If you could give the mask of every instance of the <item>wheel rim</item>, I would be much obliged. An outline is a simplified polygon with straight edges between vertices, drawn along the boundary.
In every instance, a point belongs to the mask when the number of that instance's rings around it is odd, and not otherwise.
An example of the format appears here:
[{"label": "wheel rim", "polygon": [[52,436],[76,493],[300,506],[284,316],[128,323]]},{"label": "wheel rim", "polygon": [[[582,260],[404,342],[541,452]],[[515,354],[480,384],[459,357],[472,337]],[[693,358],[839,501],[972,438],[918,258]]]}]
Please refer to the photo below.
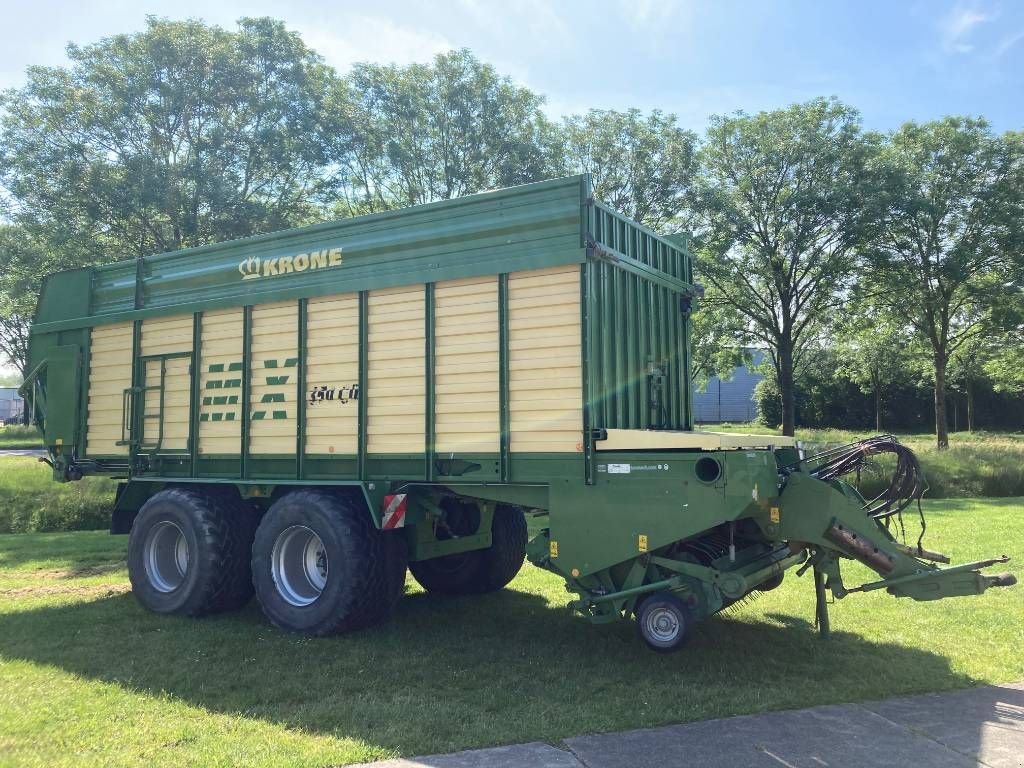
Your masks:
[{"label": "wheel rim", "polygon": [[659,644],[670,644],[678,638],[682,629],[681,622],[675,612],[668,608],[658,607],[647,612],[644,617],[644,627],[646,635],[653,641]]},{"label": "wheel rim", "polygon": [[293,606],[302,607],[309,605],[318,599],[326,585],[328,572],[328,558],[323,542],[313,530],[305,526],[291,526],[280,533],[275,541],[272,553],[272,575],[277,591],[284,600]]},{"label": "wheel rim", "polygon": [[162,593],[169,593],[179,588],[185,579],[189,564],[189,547],[183,532],[178,525],[170,521],[161,521],[152,527],[147,535],[144,547],[144,564],[147,577],[153,588]]}]

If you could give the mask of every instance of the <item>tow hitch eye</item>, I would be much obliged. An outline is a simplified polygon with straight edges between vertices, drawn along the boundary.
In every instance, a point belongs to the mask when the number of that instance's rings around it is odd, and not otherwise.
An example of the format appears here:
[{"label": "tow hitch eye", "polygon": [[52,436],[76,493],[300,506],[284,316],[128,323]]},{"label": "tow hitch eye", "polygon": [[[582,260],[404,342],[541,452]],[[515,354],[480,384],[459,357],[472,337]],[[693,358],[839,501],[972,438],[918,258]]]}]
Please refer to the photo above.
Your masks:
[{"label": "tow hitch eye", "polygon": [[1009,587],[1017,584],[1017,577],[1009,572],[986,577],[988,582],[988,587]]}]

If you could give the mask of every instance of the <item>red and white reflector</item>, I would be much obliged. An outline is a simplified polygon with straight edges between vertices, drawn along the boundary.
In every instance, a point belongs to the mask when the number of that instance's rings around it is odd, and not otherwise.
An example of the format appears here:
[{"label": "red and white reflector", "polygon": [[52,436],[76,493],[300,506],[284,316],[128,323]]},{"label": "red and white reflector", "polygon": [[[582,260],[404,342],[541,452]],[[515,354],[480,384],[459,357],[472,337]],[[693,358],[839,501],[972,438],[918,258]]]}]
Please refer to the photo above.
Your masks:
[{"label": "red and white reflector", "polygon": [[404,527],[407,508],[407,494],[388,494],[384,498],[382,521],[382,530],[389,530],[400,527]]}]

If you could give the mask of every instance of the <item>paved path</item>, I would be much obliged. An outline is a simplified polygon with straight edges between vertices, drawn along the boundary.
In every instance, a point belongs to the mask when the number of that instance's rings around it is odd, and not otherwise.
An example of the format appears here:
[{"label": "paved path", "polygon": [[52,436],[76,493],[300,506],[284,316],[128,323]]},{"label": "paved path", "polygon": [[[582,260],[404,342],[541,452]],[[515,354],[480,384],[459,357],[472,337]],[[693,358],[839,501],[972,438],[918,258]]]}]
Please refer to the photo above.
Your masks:
[{"label": "paved path", "polygon": [[0,456],[46,456],[48,452],[44,449],[0,449]]},{"label": "paved path", "polygon": [[559,749],[541,742],[450,754],[366,764],[375,768],[691,768],[892,768],[903,766],[927,766],[931,768],[1024,768],[1024,682],[887,700],[873,703],[823,706],[807,709],[728,718],[689,724],[567,739]]}]

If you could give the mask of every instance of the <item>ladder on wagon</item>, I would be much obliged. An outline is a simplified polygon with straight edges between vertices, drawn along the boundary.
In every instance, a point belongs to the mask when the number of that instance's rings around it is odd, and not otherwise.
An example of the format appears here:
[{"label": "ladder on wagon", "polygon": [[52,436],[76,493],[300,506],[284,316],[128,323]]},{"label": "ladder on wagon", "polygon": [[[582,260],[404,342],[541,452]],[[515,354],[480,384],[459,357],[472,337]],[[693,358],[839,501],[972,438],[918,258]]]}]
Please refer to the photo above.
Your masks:
[{"label": "ladder on wagon", "polygon": [[166,389],[168,374],[168,361],[177,360],[187,363],[191,374],[192,352],[182,352],[147,356],[140,358],[139,385],[123,389],[121,437],[118,445],[129,445],[132,453],[155,453],[163,447],[166,416]]}]

